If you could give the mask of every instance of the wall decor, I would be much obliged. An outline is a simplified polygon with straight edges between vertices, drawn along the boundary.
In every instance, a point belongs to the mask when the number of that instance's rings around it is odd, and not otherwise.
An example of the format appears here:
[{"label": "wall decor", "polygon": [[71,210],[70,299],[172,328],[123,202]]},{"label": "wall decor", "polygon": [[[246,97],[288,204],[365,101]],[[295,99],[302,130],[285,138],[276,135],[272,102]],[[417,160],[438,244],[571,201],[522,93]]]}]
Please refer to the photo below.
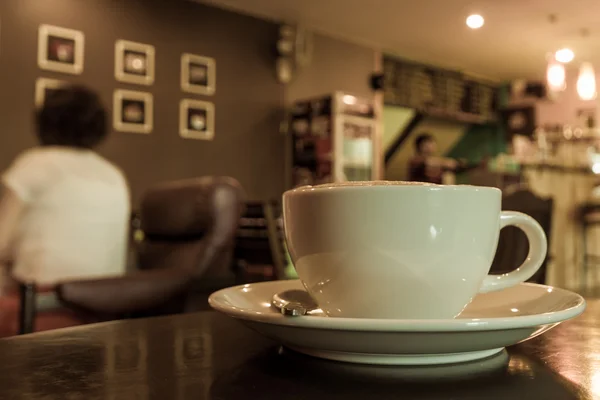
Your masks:
[{"label": "wall decor", "polygon": [[68,84],[67,82],[59,80],[44,78],[37,78],[35,86],[35,107],[40,108],[44,105],[45,99],[51,91],[58,89]]},{"label": "wall decor", "polygon": [[81,74],[84,66],[84,34],[80,31],[43,24],[39,26],[38,35],[38,65],[41,69],[71,74]]},{"label": "wall decor", "polygon": [[115,77],[118,81],[137,84],[150,85],[154,83],[155,75],[155,48],[151,45],[122,40],[118,40],[115,44]]},{"label": "wall decor", "polygon": [[145,92],[122,90],[119,89],[114,91],[113,100],[113,126],[115,130],[123,132],[142,133],[147,134],[151,132],[153,128],[153,99],[152,94]]},{"label": "wall decor", "polygon": [[213,140],[215,132],[214,111],[214,103],[197,100],[185,99],[180,101],[180,136],[187,139],[209,140]]},{"label": "wall decor", "polygon": [[216,87],[216,63],[213,58],[186,53],[184,53],[181,58],[181,87],[183,91],[198,94],[211,95],[215,93]]}]

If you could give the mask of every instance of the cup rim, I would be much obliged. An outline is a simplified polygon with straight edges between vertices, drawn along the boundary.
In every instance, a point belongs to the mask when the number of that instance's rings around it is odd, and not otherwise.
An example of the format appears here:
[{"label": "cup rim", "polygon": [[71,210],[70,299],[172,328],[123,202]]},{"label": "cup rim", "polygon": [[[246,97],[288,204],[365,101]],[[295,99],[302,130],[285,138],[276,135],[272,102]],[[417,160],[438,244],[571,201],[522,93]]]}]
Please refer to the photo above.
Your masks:
[{"label": "cup rim", "polygon": [[491,193],[489,192],[501,193],[501,190],[495,187],[468,185],[444,185],[421,182],[407,182],[407,184],[395,184],[385,183],[391,181],[371,181],[366,184],[363,182],[357,182],[353,185],[352,182],[348,182],[344,185],[335,186],[337,183],[330,183],[315,185],[305,185],[285,191],[284,195],[315,193],[327,193],[343,191],[359,191],[357,190],[382,191],[392,190],[411,191],[444,192],[450,191],[453,192],[469,192],[473,193],[484,192]]}]

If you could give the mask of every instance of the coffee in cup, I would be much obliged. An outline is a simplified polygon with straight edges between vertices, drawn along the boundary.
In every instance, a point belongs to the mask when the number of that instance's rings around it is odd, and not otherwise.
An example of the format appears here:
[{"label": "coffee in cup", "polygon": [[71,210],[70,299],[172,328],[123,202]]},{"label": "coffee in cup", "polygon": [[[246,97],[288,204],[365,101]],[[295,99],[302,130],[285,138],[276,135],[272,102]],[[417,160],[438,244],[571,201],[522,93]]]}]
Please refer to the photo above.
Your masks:
[{"label": "coffee in cup", "polygon": [[[444,319],[457,317],[477,293],[501,290],[529,279],[540,267],[546,257],[547,243],[544,231],[534,219],[522,213],[501,210],[501,191],[495,188],[460,185],[438,185],[422,183],[381,181],[377,182],[353,182],[299,187],[283,194],[283,210],[285,234],[289,251],[296,270],[306,289],[330,317],[409,319]],[[488,275],[495,253],[501,228],[512,224],[523,230],[529,241],[529,253],[524,263],[511,273],[496,276]]]}]

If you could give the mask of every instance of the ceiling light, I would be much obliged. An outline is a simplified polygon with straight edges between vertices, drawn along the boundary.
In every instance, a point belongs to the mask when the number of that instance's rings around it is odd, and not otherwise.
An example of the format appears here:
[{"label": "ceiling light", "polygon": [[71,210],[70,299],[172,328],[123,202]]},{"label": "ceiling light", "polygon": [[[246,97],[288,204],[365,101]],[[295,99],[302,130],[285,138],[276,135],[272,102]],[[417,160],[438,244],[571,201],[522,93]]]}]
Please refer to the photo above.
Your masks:
[{"label": "ceiling light", "polygon": [[577,82],[577,92],[581,100],[592,100],[596,98],[596,82],[594,69],[591,63],[586,62],[581,65],[580,72]]},{"label": "ceiling light", "polygon": [[557,51],[556,51],[555,55],[555,59],[560,62],[563,63],[567,63],[571,62],[574,58],[574,53],[571,49],[567,48],[564,48]]},{"label": "ceiling light", "polygon": [[466,22],[467,26],[472,29],[477,29],[481,28],[484,24],[484,19],[481,15],[477,14],[472,14],[467,17]]},{"label": "ceiling light", "polygon": [[555,61],[550,61],[547,67],[546,76],[547,80],[547,84],[550,91],[555,92],[561,91],[565,89],[566,85],[566,73],[564,65]]}]

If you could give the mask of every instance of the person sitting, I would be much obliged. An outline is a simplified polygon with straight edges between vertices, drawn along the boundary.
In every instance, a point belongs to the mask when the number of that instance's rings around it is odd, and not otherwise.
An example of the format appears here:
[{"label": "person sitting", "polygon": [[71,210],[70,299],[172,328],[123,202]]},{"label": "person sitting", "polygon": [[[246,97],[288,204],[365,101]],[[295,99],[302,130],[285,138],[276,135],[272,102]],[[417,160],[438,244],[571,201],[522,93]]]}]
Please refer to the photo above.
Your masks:
[{"label": "person sitting", "polygon": [[442,184],[444,173],[449,172],[455,173],[478,167],[480,165],[468,165],[466,161],[437,156],[437,143],[434,137],[426,132],[418,136],[415,140],[415,150],[416,154],[410,159],[408,167],[408,180],[412,181],[438,184]]},{"label": "person sitting", "polygon": [[34,283],[41,286],[51,286],[62,281],[120,275],[125,274],[129,232],[130,206],[129,190],[123,172],[93,150],[107,137],[107,114],[97,95],[86,87],[73,85],[47,92],[44,105],[35,114],[37,134],[41,146],[24,151],[2,175],[0,198],[0,264],[7,267],[10,276],[20,282]]}]

